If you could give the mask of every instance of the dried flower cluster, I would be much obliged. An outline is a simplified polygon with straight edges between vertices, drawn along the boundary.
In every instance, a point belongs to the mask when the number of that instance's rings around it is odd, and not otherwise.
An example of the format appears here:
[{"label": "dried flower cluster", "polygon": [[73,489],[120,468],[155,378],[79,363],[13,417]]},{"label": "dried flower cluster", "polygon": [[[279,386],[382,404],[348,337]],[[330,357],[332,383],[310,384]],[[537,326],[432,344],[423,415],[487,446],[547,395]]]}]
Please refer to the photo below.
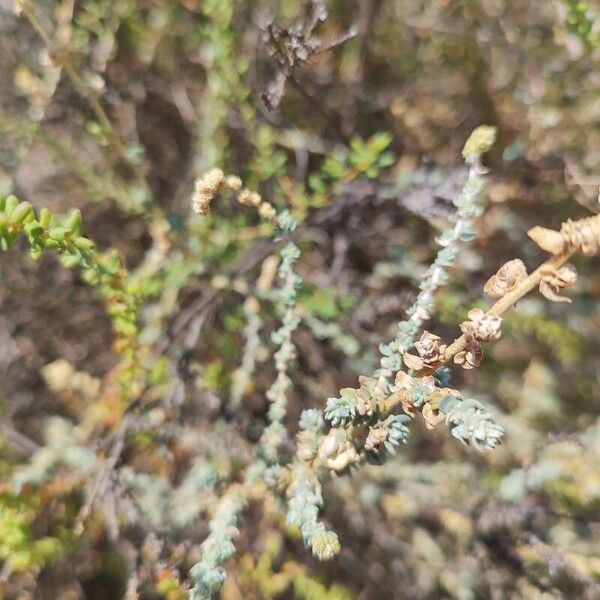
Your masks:
[{"label": "dried flower cluster", "polygon": [[237,194],[237,199],[240,204],[257,209],[261,218],[269,221],[276,222],[277,213],[274,207],[270,203],[263,201],[260,195],[256,192],[242,187],[242,182],[240,178],[232,175],[226,177],[221,169],[213,168],[195,181],[194,186],[194,192],[192,198],[192,209],[196,214],[205,215],[209,214],[211,204],[217,194],[222,191],[229,191]]},{"label": "dried flower cluster", "polygon": [[467,339],[483,342],[491,341],[499,339],[501,335],[501,330],[502,318],[492,313],[485,312],[477,308],[469,311],[468,316],[469,320],[461,323],[460,328]]},{"label": "dried flower cluster", "polygon": [[483,351],[481,346],[481,342],[487,342],[499,339],[501,335],[501,330],[502,318],[495,314],[490,312],[485,312],[477,308],[469,311],[468,316],[469,320],[460,324],[460,328],[466,340],[466,348],[454,354],[454,362],[466,369],[471,369],[479,366],[483,358]]},{"label": "dried flower cluster", "polygon": [[527,271],[522,259],[514,259],[504,264],[484,285],[484,292],[493,298],[500,298],[516,288],[527,276]]},{"label": "dried flower cluster", "polygon": [[443,344],[440,337],[425,331],[414,345],[415,349],[417,350],[418,356],[405,351],[403,354],[403,361],[407,368],[418,371],[424,368],[434,369],[441,364],[444,358],[447,346]]}]

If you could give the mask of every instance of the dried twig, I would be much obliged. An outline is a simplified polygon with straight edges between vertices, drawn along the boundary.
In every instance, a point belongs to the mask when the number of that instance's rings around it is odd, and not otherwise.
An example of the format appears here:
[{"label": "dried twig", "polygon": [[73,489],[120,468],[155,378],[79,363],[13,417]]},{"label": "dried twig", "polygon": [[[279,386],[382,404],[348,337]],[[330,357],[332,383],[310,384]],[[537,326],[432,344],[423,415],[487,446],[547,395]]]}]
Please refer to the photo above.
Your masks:
[{"label": "dried twig", "polygon": [[345,43],[357,35],[358,27],[353,27],[346,32],[327,42],[322,42],[315,32],[318,27],[327,17],[327,10],[319,3],[311,4],[309,13],[305,20],[290,27],[282,27],[272,22],[267,25],[262,34],[269,56],[275,64],[275,72],[273,78],[261,95],[264,103],[269,110],[274,110],[279,106],[284,96],[287,82],[293,80],[293,75],[298,68],[315,56],[339,46]]}]

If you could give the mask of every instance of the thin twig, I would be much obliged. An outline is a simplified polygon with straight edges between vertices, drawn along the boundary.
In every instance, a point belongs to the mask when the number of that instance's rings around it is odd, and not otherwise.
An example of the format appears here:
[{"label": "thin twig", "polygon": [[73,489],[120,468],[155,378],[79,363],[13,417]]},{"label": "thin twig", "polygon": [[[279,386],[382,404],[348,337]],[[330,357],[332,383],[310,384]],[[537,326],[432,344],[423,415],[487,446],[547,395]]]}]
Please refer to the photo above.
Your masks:
[{"label": "thin twig", "polygon": [[102,105],[98,96],[94,89],[87,85],[76,71],[71,63],[67,59],[69,54],[62,52],[60,54],[60,60],[53,51],[53,42],[50,36],[38,19],[33,8],[28,1],[24,1],[21,6],[22,12],[47,47],[53,61],[64,70],[79,94],[87,100],[96,117],[106,134],[109,141],[115,150],[126,163],[133,167],[132,161],[127,152],[126,146],[112,124]]}]

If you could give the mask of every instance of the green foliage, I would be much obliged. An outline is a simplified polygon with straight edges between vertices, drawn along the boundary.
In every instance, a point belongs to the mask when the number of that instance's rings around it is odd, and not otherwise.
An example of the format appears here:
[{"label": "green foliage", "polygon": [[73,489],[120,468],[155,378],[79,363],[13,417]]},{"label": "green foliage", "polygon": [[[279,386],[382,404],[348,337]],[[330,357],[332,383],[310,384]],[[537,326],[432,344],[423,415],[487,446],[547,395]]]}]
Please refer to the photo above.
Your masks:
[{"label": "green foliage", "polygon": [[595,30],[596,18],[596,14],[591,10],[586,2],[579,0],[564,0],[567,10],[566,21],[569,28],[583,43],[588,50],[592,50],[596,48],[600,45],[600,32]]},{"label": "green foliage", "polygon": [[360,177],[365,177],[369,179],[375,179],[388,167],[394,164],[395,159],[393,154],[386,150],[392,142],[391,134],[384,132],[380,132],[366,140],[357,137],[353,138],[347,151],[342,157],[330,156],[326,157],[321,166],[320,171],[311,173],[308,179],[308,186],[317,198],[328,194],[330,188],[337,189],[340,183],[351,181]]},{"label": "green foliage", "polygon": [[3,493],[0,497],[0,558],[9,570],[18,572],[30,570],[34,567],[41,567],[49,560],[57,560],[66,550],[65,546],[61,540],[55,537],[47,537],[35,538],[32,533],[31,528],[32,523],[36,516],[35,503],[29,500],[29,504]]},{"label": "green foliage", "polygon": [[42,209],[37,216],[30,203],[20,202],[15,196],[0,197],[0,244],[3,250],[8,250],[22,234],[28,241],[32,258],[37,261],[45,251],[57,252],[63,266],[70,269],[81,268],[83,281],[98,289],[105,302],[107,311],[112,320],[115,336],[114,348],[125,360],[124,385],[128,388],[136,386],[140,368],[139,361],[140,353],[137,341],[139,308],[143,292],[139,283],[129,283],[128,275],[116,251],[98,252],[93,241],[81,234],[82,220],[81,212],[76,208],[68,218],[59,219],[47,209]]},{"label": "green foliage", "polygon": [[[359,138],[352,139],[348,156],[348,164],[360,174],[372,179],[376,178],[384,168],[391,166],[394,162],[394,155],[386,150],[392,142],[392,137],[389,133],[381,132],[364,141]],[[331,176],[332,172],[331,166],[324,171]],[[333,170],[334,178],[337,173]]]}]

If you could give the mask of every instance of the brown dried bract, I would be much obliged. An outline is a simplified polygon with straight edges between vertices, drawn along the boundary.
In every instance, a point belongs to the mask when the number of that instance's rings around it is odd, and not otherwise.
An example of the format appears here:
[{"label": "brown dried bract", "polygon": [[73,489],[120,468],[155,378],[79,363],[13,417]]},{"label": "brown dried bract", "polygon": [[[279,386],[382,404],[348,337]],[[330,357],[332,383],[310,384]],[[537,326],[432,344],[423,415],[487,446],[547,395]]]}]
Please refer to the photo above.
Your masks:
[{"label": "brown dried bract", "polygon": [[385,428],[379,427],[370,428],[363,448],[367,451],[375,451],[379,449],[386,441],[388,437],[389,433]]},{"label": "brown dried bract", "polygon": [[517,287],[527,276],[526,268],[522,260],[518,259],[514,259],[506,263],[488,280],[484,286],[484,292],[494,298],[500,298]]},{"label": "brown dried bract", "polygon": [[[403,371],[398,371],[395,378],[395,391],[387,400],[392,404],[396,404],[396,400],[399,400],[403,410],[407,414],[413,419],[418,411],[411,399],[411,392],[415,379]],[[433,377],[428,377],[424,380],[430,379],[433,383]]]},{"label": "brown dried bract", "polygon": [[460,327],[467,340],[488,341],[492,341],[500,338],[501,334],[501,330],[502,318],[498,315],[476,308],[469,311],[468,316],[469,320],[461,323]]},{"label": "brown dried bract", "polygon": [[480,364],[483,358],[483,352],[481,346],[478,341],[470,341],[464,351],[463,349],[454,356],[454,363],[459,365],[466,369],[470,369],[477,368]]},{"label": "brown dried bract", "polygon": [[430,402],[426,402],[422,408],[422,413],[427,429],[433,429],[441,422],[445,419],[445,414],[440,414],[439,409],[433,407]]},{"label": "brown dried bract", "polygon": [[410,369],[418,371],[425,367],[434,368],[442,363],[447,346],[443,344],[440,337],[425,331],[414,345],[418,353],[418,356],[405,352],[403,355],[404,364]]},{"label": "brown dried bract", "polygon": [[570,250],[582,253],[587,256],[594,256],[600,252],[600,215],[574,221],[569,219],[561,226],[560,232],[537,226],[528,231],[528,234],[541,248],[554,255],[558,255]]},{"label": "brown dried bract", "polygon": [[542,295],[553,302],[569,303],[573,300],[565,296],[560,296],[559,291],[574,284],[577,279],[577,271],[572,265],[568,264],[558,269],[544,274],[539,286],[539,290]]}]

